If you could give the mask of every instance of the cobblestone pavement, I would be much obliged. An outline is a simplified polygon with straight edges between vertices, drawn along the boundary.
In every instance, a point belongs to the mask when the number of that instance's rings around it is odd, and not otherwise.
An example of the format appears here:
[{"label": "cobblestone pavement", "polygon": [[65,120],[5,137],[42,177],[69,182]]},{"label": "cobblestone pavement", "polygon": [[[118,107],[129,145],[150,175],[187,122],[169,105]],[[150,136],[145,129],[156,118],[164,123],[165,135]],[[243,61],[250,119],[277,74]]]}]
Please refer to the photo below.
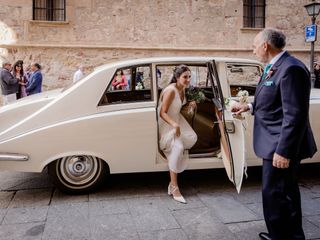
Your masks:
[{"label": "cobblestone pavement", "polygon": [[[249,178],[243,183],[242,192],[238,195],[233,187],[227,179],[224,170],[187,171],[180,176],[181,188],[189,204],[178,204],[165,194],[168,182],[168,173],[158,173],[115,175],[108,178],[104,187],[97,192],[87,195],[70,196],[62,193],[53,187],[46,173],[37,174],[33,173],[0,172],[0,239],[28,239],[32,240],[41,239],[94,239],[113,240],[122,239],[129,240],[133,239],[148,240],[161,239],[165,240],[204,239],[223,239],[228,240],[239,239],[243,240],[258,239],[257,232],[266,231],[262,213],[260,186],[261,168],[248,168]],[[320,239],[320,165],[309,165],[303,167],[301,171],[301,186],[303,213],[303,223],[307,239]]]}]

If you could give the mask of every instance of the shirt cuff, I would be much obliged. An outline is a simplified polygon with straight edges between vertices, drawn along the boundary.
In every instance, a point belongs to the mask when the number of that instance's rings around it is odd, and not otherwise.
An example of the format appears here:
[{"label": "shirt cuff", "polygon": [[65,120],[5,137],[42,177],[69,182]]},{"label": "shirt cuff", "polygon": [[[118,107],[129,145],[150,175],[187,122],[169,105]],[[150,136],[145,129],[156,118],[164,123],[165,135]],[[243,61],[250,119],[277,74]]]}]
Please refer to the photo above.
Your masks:
[{"label": "shirt cuff", "polygon": [[252,115],[253,112],[253,105],[250,103],[248,103],[249,110]]}]

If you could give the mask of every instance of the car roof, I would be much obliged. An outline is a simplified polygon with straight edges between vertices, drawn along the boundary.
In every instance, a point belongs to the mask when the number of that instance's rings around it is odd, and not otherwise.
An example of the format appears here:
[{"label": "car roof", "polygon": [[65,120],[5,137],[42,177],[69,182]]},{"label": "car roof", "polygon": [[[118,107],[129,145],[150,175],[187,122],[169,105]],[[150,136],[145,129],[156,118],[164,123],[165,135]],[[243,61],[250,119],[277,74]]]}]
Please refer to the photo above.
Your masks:
[{"label": "car roof", "polygon": [[137,65],[155,63],[180,62],[206,62],[214,60],[217,62],[226,62],[247,63],[252,63],[261,64],[261,63],[255,60],[251,59],[240,58],[222,57],[205,57],[183,56],[179,56],[177,57],[162,57],[142,58],[125,60],[112,62],[96,67],[95,70],[101,70],[109,68],[125,66],[133,65]]}]

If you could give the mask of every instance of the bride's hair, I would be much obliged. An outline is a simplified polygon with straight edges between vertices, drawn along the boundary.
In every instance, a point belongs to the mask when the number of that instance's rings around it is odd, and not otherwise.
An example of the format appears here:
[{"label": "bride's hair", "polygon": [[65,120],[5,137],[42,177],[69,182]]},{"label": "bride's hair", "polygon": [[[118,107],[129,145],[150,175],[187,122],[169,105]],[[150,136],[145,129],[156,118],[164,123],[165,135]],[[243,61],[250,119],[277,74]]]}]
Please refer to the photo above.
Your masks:
[{"label": "bride's hair", "polygon": [[180,66],[176,66],[173,71],[172,79],[171,79],[170,83],[176,83],[178,78],[184,73],[184,72],[189,71],[191,72],[188,66],[184,65],[178,65]]}]

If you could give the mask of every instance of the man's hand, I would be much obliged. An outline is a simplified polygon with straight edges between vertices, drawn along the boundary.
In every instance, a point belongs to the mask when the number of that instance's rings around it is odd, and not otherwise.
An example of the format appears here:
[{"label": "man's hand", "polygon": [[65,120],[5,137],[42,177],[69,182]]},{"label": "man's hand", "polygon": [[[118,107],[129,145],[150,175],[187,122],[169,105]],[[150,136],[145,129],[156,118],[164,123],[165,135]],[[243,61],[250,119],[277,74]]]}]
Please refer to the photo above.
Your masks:
[{"label": "man's hand", "polygon": [[238,103],[234,104],[231,108],[231,112],[236,113],[234,114],[239,115],[243,112],[249,111],[250,109],[248,105],[246,104],[241,104]]},{"label": "man's hand", "polygon": [[277,168],[288,168],[289,166],[289,164],[290,160],[284,157],[283,157],[276,153],[274,153],[273,158],[273,166]]}]

